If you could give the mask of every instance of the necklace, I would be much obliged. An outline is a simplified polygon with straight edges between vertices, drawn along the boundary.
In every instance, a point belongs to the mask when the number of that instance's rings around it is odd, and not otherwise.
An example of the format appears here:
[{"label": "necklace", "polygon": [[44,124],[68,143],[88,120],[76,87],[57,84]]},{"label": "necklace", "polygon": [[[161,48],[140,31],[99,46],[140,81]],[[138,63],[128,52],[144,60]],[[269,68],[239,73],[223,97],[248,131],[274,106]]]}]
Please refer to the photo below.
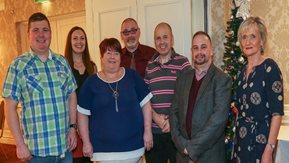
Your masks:
[{"label": "necklace", "polygon": [[115,109],[117,113],[119,111],[118,106],[118,100],[117,102],[119,94],[118,91],[118,82],[116,82],[116,85],[115,90],[113,89],[110,83],[108,83],[109,88],[112,90],[112,96],[114,97],[115,101]]}]

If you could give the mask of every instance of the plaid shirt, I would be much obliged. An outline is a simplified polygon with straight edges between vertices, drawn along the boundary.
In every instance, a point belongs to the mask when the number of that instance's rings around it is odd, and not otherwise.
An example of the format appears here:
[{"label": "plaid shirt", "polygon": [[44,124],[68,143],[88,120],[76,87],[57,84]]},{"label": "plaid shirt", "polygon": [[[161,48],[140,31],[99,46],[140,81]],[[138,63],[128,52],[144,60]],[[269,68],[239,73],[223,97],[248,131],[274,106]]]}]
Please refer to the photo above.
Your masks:
[{"label": "plaid shirt", "polygon": [[67,147],[66,144],[66,137],[69,127],[69,118],[68,97],[77,87],[76,83],[69,66],[64,57],[49,51],[49,56],[47,61],[43,62],[31,51],[25,53],[14,60],[10,66],[5,81],[2,95],[6,98],[10,98],[16,101],[20,101],[22,105],[22,111],[21,128],[24,135],[24,139],[32,155],[41,156],[57,156],[65,153]]}]

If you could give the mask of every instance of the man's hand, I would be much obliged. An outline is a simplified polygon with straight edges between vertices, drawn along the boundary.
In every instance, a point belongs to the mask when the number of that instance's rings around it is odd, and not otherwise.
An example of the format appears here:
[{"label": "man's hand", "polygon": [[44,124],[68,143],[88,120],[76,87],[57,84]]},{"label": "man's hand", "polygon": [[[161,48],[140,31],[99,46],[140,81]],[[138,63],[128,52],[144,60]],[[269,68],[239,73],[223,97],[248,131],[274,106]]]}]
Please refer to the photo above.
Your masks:
[{"label": "man's hand", "polygon": [[74,128],[70,128],[68,132],[67,139],[67,145],[68,143],[67,150],[70,151],[72,151],[75,147],[76,149],[77,142],[76,133],[76,129]]},{"label": "man's hand", "polygon": [[25,145],[27,144],[19,144],[21,145],[16,145],[16,153],[18,158],[23,161],[31,160],[32,158],[32,156],[27,146]]},{"label": "man's hand", "polygon": [[187,155],[188,155],[187,149],[185,147],[184,149],[184,154]]},{"label": "man's hand", "polygon": [[170,132],[170,125],[169,120],[167,117],[164,121],[162,126],[163,126],[161,129],[163,133],[167,133]]},{"label": "man's hand", "polygon": [[166,133],[170,131],[170,128],[169,119],[168,115],[160,114],[159,114],[155,112],[153,114],[153,119],[156,124],[161,128],[162,132]]}]

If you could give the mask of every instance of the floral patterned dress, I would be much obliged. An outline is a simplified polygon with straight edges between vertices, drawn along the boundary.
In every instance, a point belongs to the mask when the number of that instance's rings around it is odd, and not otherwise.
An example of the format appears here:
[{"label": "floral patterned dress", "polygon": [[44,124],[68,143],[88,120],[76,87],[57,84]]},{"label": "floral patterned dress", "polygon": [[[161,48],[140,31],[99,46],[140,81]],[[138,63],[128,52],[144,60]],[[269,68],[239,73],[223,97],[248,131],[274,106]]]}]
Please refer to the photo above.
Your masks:
[{"label": "floral patterned dress", "polygon": [[277,115],[283,115],[284,106],[283,99],[283,88],[282,75],[280,70],[275,62],[271,59],[266,59],[263,63],[255,67],[246,80],[246,66],[242,69],[237,79],[237,85],[238,83],[237,91],[238,111],[239,111],[237,120],[236,125],[236,133],[233,156],[233,162],[252,163],[261,162],[262,155],[267,143],[267,139],[268,139],[271,121],[272,116]]}]

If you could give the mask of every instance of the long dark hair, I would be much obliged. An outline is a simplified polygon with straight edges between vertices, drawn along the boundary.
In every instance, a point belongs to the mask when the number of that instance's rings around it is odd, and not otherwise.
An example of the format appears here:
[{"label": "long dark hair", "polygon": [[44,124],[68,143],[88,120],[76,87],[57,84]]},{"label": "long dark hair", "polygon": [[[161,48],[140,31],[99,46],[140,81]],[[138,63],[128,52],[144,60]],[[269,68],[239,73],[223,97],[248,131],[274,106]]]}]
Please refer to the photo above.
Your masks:
[{"label": "long dark hair", "polygon": [[82,58],[84,65],[85,66],[87,71],[89,74],[93,74],[95,70],[94,71],[94,66],[92,61],[91,60],[89,51],[88,47],[87,36],[83,28],[76,26],[75,25],[69,32],[67,36],[66,42],[65,53],[65,57],[67,58],[68,62],[72,68],[74,64],[73,59],[73,51],[71,41],[71,37],[73,32],[77,30],[81,30],[84,33],[85,37],[85,49],[83,53]]}]

